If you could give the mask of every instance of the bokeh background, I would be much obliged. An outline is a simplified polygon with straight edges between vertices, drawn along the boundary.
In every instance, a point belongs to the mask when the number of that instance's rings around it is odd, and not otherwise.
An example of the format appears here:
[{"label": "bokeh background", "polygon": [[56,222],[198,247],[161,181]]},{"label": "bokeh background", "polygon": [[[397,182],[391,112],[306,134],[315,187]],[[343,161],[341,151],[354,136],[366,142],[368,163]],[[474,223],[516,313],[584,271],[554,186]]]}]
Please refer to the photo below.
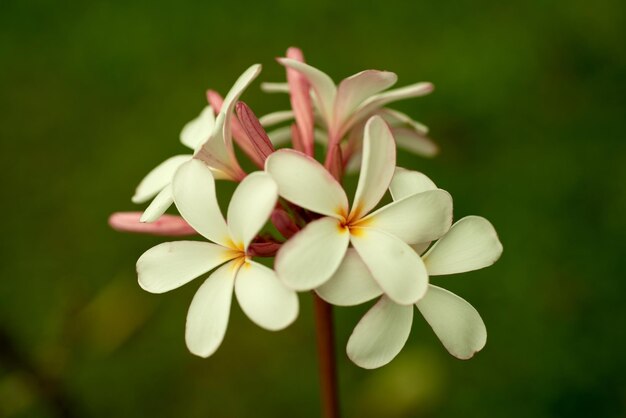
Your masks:
[{"label": "bokeh background", "polygon": [[[395,105],[428,125],[442,152],[434,161],[401,154],[400,164],[423,171],[455,197],[455,218],[477,213],[493,221],[506,248],[502,259],[490,269],[435,280],[470,301],[482,314],[490,333],[487,347],[469,362],[450,358],[425,323],[417,317],[407,347],[388,367],[364,372],[346,360],[344,347],[351,330],[367,307],[336,310],[341,393],[345,417],[626,417],[626,258],[624,245],[626,200],[626,9],[624,1],[401,1],[231,2],[103,1],[75,2],[6,0],[0,3],[0,113],[2,212],[0,264],[0,417],[319,417],[311,298],[301,295],[301,316],[291,328],[274,334],[255,327],[235,305],[226,338],[218,353],[206,361],[189,355],[183,342],[186,310],[199,281],[164,295],[151,295],[139,289],[133,267],[138,255],[163,239],[117,233],[107,228],[107,215],[116,210],[139,210],[129,201],[137,182],[157,163],[184,150],[177,140],[181,126],[200,112],[208,86],[224,93],[243,70],[256,61],[264,64],[263,81],[283,81],[285,71],[273,60],[292,44],[303,48],[308,61],[338,80],[368,67],[396,71],[401,85],[428,79],[438,87],[433,95]],[[286,96],[261,94],[256,82],[243,97],[259,115],[288,106]]]}]

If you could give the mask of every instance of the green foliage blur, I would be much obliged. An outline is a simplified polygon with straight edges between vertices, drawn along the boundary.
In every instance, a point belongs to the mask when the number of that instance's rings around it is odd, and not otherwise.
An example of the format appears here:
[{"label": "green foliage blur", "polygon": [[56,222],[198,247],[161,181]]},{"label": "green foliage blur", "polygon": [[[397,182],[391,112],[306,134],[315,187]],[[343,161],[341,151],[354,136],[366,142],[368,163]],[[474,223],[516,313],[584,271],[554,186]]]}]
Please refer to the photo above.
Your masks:
[{"label": "green foliage blur", "polygon": [[[418,315],[407,347],[390,365],[375,371],[360,370],[346,359],[344,347],[352,329],[368,306],[335,310],[342,405],[345,417],[520,417],[626,417],[626,260],[624,240],[626,233],[626,4],[622,0],[518,1],[330,1],[220,2],[7,0],[0,2],[0,159],[2,170],[2,234],[0,262],[0,417],[318,417],[319,408],[312,307],[309,295],[301,295],[301,316],[291,328],[275,334],[259,329],[234,304],[226,339],[216,355],[204,361],[189,354],[183,341],[186,311],[200,280],[164,295],[150,295],[138,287],[133,264],[142,252],[164,239],[113,232],[107,225],[108,214],[120,210],[141,210],[129,201],[137,182],[157,163],[184,150],[177,140],[181,126],[200,112],[208,86],[224,93],[243,70],[257,61],[263,64],[262,81],[283,81],[285,70],[273,60],[293,44],[302,48],[308,61],[338,80],[366,68],[393,70],[403,85],[419,81],[435,82],[435,94],[394,106],[428,125],[442,152],[433,161],[402,154],[398,164],[425,172],[455,198],[455,217],[483,215],[495,224],[505,248],[502,259],[490,269],[432,280],[471,301],[484,318],[490,335],[486,348],[469,362],[450,357]],[[257,81],[243,97],[258,115],[288,107],[286,96],[262,94]]]}]

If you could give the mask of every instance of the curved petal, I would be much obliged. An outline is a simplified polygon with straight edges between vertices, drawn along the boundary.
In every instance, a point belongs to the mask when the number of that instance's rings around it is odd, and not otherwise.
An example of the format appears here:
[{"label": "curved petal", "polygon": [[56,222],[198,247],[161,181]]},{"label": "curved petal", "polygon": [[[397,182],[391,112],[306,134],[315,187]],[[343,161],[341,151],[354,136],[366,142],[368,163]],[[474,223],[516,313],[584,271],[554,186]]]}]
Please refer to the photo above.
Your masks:
[{"label": "curved petal", "polygon": [[291,68],[301,73],[307,78],[317,97],[321,112],[325,117],[329,121],[332,115],[333,106],[337,92],[336,87],[333,81],[328,75],[317,69],[305,63],[289,58],[278,58],[277,61],[281,64],[289,68]]},{"label": "curved petal", "polygon": [[348,213],[348,203],[346,195],[340,184],[334,178],[320,163],[302,153],[292,150],[284,149],[275,152],[267,158],[265,169],[277,183],[280,196],[299,206],[317,213],[340,219]]},{"label": "curved petal", "polygon": [[226,115],[226,120],[223,129],[223,138],[228,146],[232,147],[230,142],[232,137],[231,130],[231,123],[230,123],[235,105],[239,98],[247,87],[257,78],[261,71],[262,67],[260,64],[256,64],[249,67],[237,80],[224,99],[220,113]]},{"label": "curved petal", "polygon": [[168,185],[160,191],[145,210],[141,216],[140,222],[147,223],[155,222],[158,218],[162,216],[169,207],[170,207],[174,200],[173,201],[172,185]]},{"label": "curved petal", "polygon": [[396,201],[401,200],[409,196],[431,190],[435,190],[438,188],[433,181],[421,172],[409,170],[400,167],[396,167],[395,172],[389,187],[393,200]]},{"label": "curved petal", "polygon": [[318,295],[327,302],[337,306],[351,306],[358,305],[381,295],[382,290],[361,258],[353,248],[349,248],[341,264],[337,270],[329,280],[315,290]]},{"label": "curved petal", "polygon": [[336,124],[340,124],[366,99],[390,87],[396,83],[397,79],[397,75],[393,72],[373,70],[366,70],[351,76],[341,81],[338,87],[337,92],[334,110]]},{"label": "curved petal", "polygon": [[177,241],[163,243],[151,248],[141,255],[136,264],[139,284],[144,290],[153,293],[163,293],[177,288],[183,285],[229,260],[233,257],[229,251],[221,246],[206,242],[190,241]]},{"label": "curved petal", "polygon": [[235,282],[235,293],[242,310],[254,323],[267,330],[275,331],[283,329],[289,325],[298,317],[299,303],[296,292],[288,288],[279,280],[274,271],[256,262],[248,261],[242,265],[237,274]]},{"label": "curved petal", "polygon": [[181,166],[174,177],[173,186],[174,200],[181,215],[195,230],[209,240],[226,246],[230,244],[230,233],[219,208],[215,192],[215,182],[210,170],[205,164],[198,160],[193,159]]},{"label": "curved petal", "polygon": [[351,235],[351,243],[357,251],[379,285],[388,297],[398,304],[406,305],[413,304],[421,298],[426,291],[428,282],[428,273],[419,255],[414,252],[412,248],[399,239],[385,232],[370,228],[356,228]]},{"label": "curved petal", "polygon": [[416,121],[406,114],[393,109],[387,108],[382,108],[377,113],[381,115],[391,126],[400,125],[404,124],[409,126],[415,131],[424,135],[428,134],[429,128],[421,123]]},{"label": "curved petal", "polygon": [[413,306],[401,306],[383,296],[378,303],[371,308],[359,322],[350,336],[347,346],[348,357],[357,365],[363,368],[372,369],[380,367],[388,363],[395,358],[404,346],[410,334],[413,316]]},{"label": "curved petal", "polygon": [[350,218],[357,219],[366,214],[377,205],[386,192],[394,174],[396,158],[395,142],[387,124],[378,116],[371,117],[365,126],[363,144],[363,153],[361,170]]},{"label": "curved petal", "polygon": [[241,180],[245,175],[238,163],[232,145],[232,129],[231,125],[233,116],[233,110],[236,103],[243,92],[252,82],[257,77],[261,70],[261,65],[255,64],[247,69],[237,80],[225,98],[219,113],[216,119],[214,128],[208,140],[195,152],[194,157],[206,163],[212,168],[223,172],[229,179],[236,180]]},{"label": "curved petal", "polygon": [[275,129],[267,133],[272,143],[275,147],[281,146],[291,141],[291,126],[287,126]]},{"label": "curved petal", "polygon": [[429,138],[411,129],[403,128],[392,128],[394,137],[396,140],[398,147],[418,155],[425,157],[435,157],[439,152],[439,147]]},{"label": "curved petal", "polygon": [[270,93],[289,93],[289,87],[287,83],[285,82],[262,82],[260,87],[263,92]]},{"label": "curved petal", "polygon": [[180,142],[193,150],[195,150],[208,139],[212,132],[215,124],[215,117],[213,109],[211,106],[206,106],[196,118],[186,124],[183,128],[180,134]]},{"label": "curved petal", "polygon": [[460,359],[468,359],[485,346],[487,337],[486,327],[478,312],[468,302],[456,295],[444,289],[430,285],[425,297],[415,304],[449,353]]},{"label": "curved petal", "polygon": [[460,273],[480,269],[492,265],[502,254],[503,248],[494,227],[487,219],[476,216],[467,216],[456,222],[446,234],[434,244],[432,248],[425,254],[423,258],[430,275],[442,275]]},{"label": "curved petal", "polygon": [[268,127],[285,122],[294,120],[294,112],[291,110],[287,110],[285,111],[279,111],[267,114],[260,117],[259,121],[263,127]]},{"label": "curved petal", "polygon": [[339,266],[345,254],[349,241],[350,234],[342,227],[338,221],[329,217],[325,217],[312,222],[286,242],[277,253],[275,260],[275,269],[278,276],[286,285],[295,290],[301,291],[313,289],[323,284],[332,276]]},{"label": "curved petal", "polygon": [[191,159],[192,155],[178,155],[167,159],[148,173],[140,183],[136,189],[135,193],[132,198],[132,203],[144,203],[159,193],[164,188],[170,184],[175,173],[179,166]]},{"label": "curved petal", "polygon": [[276,184],[270,175],[264,172],[256,172],[247,176],[240,184],[235,191],[229,204],[227,217],[228,221],[228,225],[232,239],[238,248],[241,247],[245,250],[268,220],[275,206],[278,196],[278,189]]},{"label": "curved petal", "polygon": [[200,287],[194,296],[188,311],[186,323],[185,337],[187,346],[192,353],[201,357],[207,358],[215,352],[223,340],[227,328],[229,317],[235,276],[239,267],[239,263],[230,262],[216,270]]},{"label": "curved petal", "polygon": [[426,95],[430,93],[434,90],[433,84],[429,82],[420,82],[417,83],[381,93],[371,97],[362,103],[358,110],[359,112],[368,113],[389,103],[410,98],[418,97]]},{"label": "curved petal", "polygon": [[448,231],[452,222],[452,199],[448,192],[438,189],[413,195],[391,203],[371,214],[362,220],[363,226],[375,228],[385,231],[397,237],[410,244],[424,243],[441,237]]}]

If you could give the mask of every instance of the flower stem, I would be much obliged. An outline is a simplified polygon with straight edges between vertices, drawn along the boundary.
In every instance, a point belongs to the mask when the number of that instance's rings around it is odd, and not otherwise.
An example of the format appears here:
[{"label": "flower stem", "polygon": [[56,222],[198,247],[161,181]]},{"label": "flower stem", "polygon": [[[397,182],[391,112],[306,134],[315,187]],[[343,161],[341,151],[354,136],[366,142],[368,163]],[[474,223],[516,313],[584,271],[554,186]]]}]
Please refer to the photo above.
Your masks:
[{"label": "flower stem", "polygon": [[320,382],[323,418],[339,418],[339,403],[334,342],[333,320],[332,313],[332,306],[313,293],[315,309],[317,344],[319,362]]}]

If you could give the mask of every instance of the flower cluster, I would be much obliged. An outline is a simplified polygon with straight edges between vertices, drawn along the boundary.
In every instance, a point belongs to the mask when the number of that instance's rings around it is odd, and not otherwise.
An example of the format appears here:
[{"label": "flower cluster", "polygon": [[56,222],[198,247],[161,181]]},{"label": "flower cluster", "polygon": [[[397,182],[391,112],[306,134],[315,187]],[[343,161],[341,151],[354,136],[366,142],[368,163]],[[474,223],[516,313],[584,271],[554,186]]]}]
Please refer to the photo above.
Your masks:
[{"label": "flower cluster", "polygon": [[[149,173],[137,187],[133,203],[151,202],[143,213],[115,213],[109,222],[115,229],[171,236],[198,234],[207,240],[168,241],[146,251],[137,262],[139,286],[152,293],[164,293],[208,274],[191,302],[186,321],[186,342],[190,352],[206,358],[218,349],[226,332],[233,292],[244,313],[258,326],[272,331],[284,329],[296,319],[299,309],[297,292],[312,291],[328,303],[338,306],[352,306],[378,299],[356,326],[347,344],[348,357],[363,368],[377,368],[392,360],[408,340],[415,306],[451,355],[466,360],[486,345],[486,329],[478,312],[462,298],[429,282],[429,277],[465,272],[489,266],[498,259],[503,249],[493,226],[483,217],[468,216],[453,223],[452,197],[422,173],[396,167],[396,146],[429,158],[437,153],[437,146],[426,136],[428,129],[405,114],[386,107],[390,102],[429,94],[434,87],[429,83],[419,83],[388,91],[398,78],[392,72],[367,70],[346,78],[336,85],[328,75],[305,63],[301,50],[291,48],[277,61],[286,68],[287,83],[262,83],[263,91],[289,93],[291,109],[259,117],[239,98],[260,73],[261,65],[250,66],[236,81],[224,99],[216,91],[207,91],[208,105],[181,132],[180,141],[194,152],[169,158]],[[216,193],[216,179],[239,182],[223,217]],[[351,203],[341,183],[343,177],[358,170],[358,183]],[[238,160],[234,146],[239,148],[259,170],[247,173]],[[181,216],[164,214],[173,203]]]}]

